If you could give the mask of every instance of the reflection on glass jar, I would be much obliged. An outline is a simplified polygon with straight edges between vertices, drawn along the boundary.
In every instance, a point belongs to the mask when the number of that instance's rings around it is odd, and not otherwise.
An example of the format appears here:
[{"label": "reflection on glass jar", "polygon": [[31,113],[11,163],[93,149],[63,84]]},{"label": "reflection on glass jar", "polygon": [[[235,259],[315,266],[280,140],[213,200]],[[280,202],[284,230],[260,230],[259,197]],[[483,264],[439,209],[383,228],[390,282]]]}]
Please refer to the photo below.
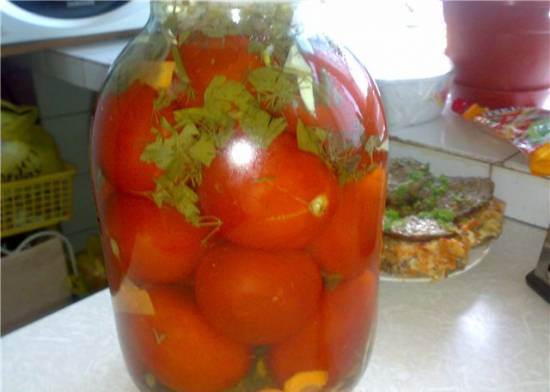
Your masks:
[{"label": "reflection on glass jar", "polygon": [[213,392],[349,390],[364,372],[374,327],[386,175],[387,135],[378,92],[367,72],[348,51],[307,23],[316,2],[206,2],[168,1],[152,3],[152,17],[146,27],[117,60],[100,97],[94,121],[92,143],[95,194],[120,341],[129,370],[142,391]]}]

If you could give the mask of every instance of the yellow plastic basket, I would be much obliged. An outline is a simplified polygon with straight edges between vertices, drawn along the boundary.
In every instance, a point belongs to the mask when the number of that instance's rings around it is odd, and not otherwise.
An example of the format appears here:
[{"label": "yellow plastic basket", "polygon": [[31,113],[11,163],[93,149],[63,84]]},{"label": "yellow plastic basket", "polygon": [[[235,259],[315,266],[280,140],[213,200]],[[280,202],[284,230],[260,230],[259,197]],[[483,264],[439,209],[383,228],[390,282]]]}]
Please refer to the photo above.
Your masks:
[{"label": "yellow plastic basket", "polygon": [[72,211],[72,180],[76,171],[72,165],[66,163],[64,171],[37,177],[4,183],[1,184],[1,236],[4,237],[57,224],[70,218]]}]

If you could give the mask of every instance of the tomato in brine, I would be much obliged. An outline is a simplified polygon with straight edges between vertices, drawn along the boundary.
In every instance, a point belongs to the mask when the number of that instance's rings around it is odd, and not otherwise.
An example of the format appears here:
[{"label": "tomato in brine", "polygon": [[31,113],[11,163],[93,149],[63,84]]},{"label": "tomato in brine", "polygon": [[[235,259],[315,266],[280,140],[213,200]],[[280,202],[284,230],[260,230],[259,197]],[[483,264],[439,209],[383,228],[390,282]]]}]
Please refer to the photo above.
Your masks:
[{"label": "tomato in brine", "polygon": [[361,274],[366,268],[376,268],[380,250],[378,234],[381,230],[381,219],[383,212],[385,192],[382,190],[385,185],[385,175],[383,169],[376,169],[362,179],[346,184],[341,188],[338,206],[334,215],[325,228],[312,242],[310,251],[325,273],[341,278],[348,278]]},{"label": "tomato in brine", "polygon": [[371,331],[370,327],[375,316],[375,310],[377,286],[377,279],[374,273],[367,271],[359,277],[341,284],[332,291],[325,293],[319,314],[305,328],[288,340],[280,344],[273,346],[269,353],[268,364],[275,378],[282,384],[297,373],[316,370],[329,372],[329,384],[333,385],[364,364],[366,354],[362,348],[367,344]]},{"label": "tomato in brine", "polygon": [[[151,288],[147,290],[152,306],[152,314],[140,314],[122,313],[118,316],[127,334],[124,340],[129,354],[134,355],[145,371],[154,376],[155,382],[161,383],[176,391],[193,392],[218,392],[231,387],[246,375],[251,364],[252,353],[247,346],[229,340],[214,330],[199,313],[192,301],[192,297],[181,288]],[[145,373],[142,380],[146,380]]]},{"label": "tomato in brine", "polygon": [[195,290],[198,307],[212,325],[219,331],[234,340],[252,345],[269,344],[279,342],[301,329],[315,313],[319,307],[322,288],[322,279],[318,268],[306,252],[284,251],[275,253],[258,250],[245,249],[232,246],[219,246],[209,251],[202,260],[196,275]]},{"label": "tomato in brine", "polygon": [[199,191],[202,209],[205,214],[219,217],[223,223],[220,229],[220,235],[230,241],[240,245],[263,249],[291,249],[303,247],[314,237],[332,216],[337,199],[337,180],[324,163],[310,154],[299,150],[295,138],[288,134],[282,134],[264,152],[244,137],[235,140],[205,169]]},{"label": "tomato in brine", "polygon": [[108,93],[100,99],[96,111],[94,123],[93,142],[97,161],[103,174],[116,188],[125,191],[144,191],[153,190],[155,186],[154,179],[162,173],[161,169],[151,164],[142,161],[141,156],[146,146],[156,139],[151,130],[154,124],[153,111],[153,103],[157,92],[151,87],[137,81],[130,85],[126,91],[117,95]]},{"label": "tomato in brine", "polygon": [[197,263],[204,249],[202,241],[208,234],[208,228],[199,228],[192,225],[178,212],[172,207],[168,206],[158,207],[153,201],[141,196],[123,195],[117,194],[107,200],[106,213],[104,219],[105,226],[104,235],[108,237],[109,251],[116,259],[119,265],[125,266],[124,273],[137,282],[154,283],[175,283],[182,282],[190,275]]}]

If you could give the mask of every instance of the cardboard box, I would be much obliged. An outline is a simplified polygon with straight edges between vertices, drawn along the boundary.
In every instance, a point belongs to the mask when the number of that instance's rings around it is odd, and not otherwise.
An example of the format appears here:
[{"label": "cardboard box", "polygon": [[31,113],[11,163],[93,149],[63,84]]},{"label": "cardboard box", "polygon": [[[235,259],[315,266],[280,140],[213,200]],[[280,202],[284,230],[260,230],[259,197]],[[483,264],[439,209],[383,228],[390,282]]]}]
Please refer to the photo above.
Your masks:
[{"label": "cardboard box", "polygon": [[55,237],[16,254],[2,258],[1,263],[1,331],[2,335],[39,318],[64,306],[71,302],[71,289],[68,277],[67,263],[61,241]]}]

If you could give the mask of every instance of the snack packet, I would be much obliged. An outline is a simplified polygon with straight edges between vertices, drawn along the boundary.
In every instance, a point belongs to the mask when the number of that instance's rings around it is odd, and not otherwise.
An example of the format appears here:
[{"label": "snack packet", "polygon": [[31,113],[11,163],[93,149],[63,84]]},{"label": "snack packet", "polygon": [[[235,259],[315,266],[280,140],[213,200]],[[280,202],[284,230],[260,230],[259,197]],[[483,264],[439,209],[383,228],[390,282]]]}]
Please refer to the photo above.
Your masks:
[{"label": "snack packet", "polygon": [[481,125],[490,132],[508,141],[528,158],[530,171],[535,175],[550,176],[550,111],[534,107],[514,107],[490,110],[477,104],[465,105],[460,102],[453,102],[453,110],[466,119]]},{"label": "snack packet", "polygon": [[550,176],[550,111],[532,107],[518,107],[516,108],[510,108],[491,110],[486,111],[479,115],[474,117],[473,121],[486,127],[494,134],[505,139],[511,143],[519,150],[528,157],[530,170],[534,175]]}]

